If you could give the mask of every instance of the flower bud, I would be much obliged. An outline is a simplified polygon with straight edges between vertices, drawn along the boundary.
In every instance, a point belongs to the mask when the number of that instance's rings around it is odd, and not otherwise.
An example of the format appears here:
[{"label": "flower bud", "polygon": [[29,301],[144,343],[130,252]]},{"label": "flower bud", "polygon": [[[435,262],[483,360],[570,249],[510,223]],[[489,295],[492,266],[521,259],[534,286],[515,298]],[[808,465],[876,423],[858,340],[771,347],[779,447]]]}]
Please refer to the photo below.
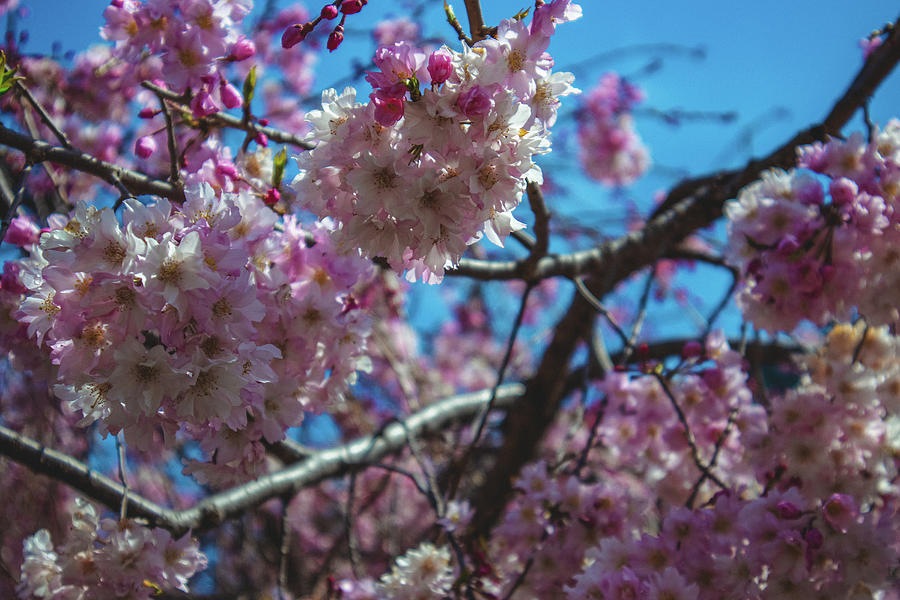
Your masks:
[{"label": "flower bud", "polygon": [[340,11],[347,15],[351,14],[355,14],[361,11],[363,4],[360,0],[345,0],[341,5]]},{"label": "flower bud", "polygon": [[328,4],[322,8],[321,17],[327,20],[332,20],[338,16],[338,11],[337,7],[332,4]]},{"label": "flower bud", "polygon": [[311,23],[306,23],[302,25],[296,24],[286,29],[282,37],[282,47],[286,49],[290,48],[303,41],[308,34],[313,30],[314,25]]},{"label": "flower bud", "polygon": [[329,36],[328,40],[326,45],[329,51],[334,51],[342,42],[344,38],[343,31],[343,27],[339,25],[334,30]]},{"label": "flower bud", "polygon": [[794,504],[788,501],[782,501],[777,504],[776,507],[781,518],[791,520],[799,518],[802,514],[802,511]]},{"label": "flower bud", "polygon": [[210,94],[205,89],[201,89],[193,98],[190,103],[192,113],[195,118],[202,118],[218,112],[219,108]]},{"label": "flower bud", "polygon": [[137,116],[142,119],[148,119],[152,118],[157,115],[161,111],[148,107],[141,109]]},{"label": "flower bud", "polygon": [[429,58],[427,67],[431,80],[432,84],[442,84],[453,74],[452,58],[448,53],[439,50],[432,53]]},{"label": "flower bud", "polygon": [[144,136],[137,139],[135,146],[135,154],[141,158],[145,159],[151,156],[157,149],[157,144],[154,138],[148,136]]},{"label": "flower bud", "polygon": [[222,101],[226,108],[232,109],[241,106],[243,102],[240,92],[232,84],[223,82],[220,88],[220,94]]},{"label": "flower bud", "polygon": [[236,42],[232,48],[230,58],[235,61],[242,61],[255,55],[256,51],[255,44],[250,40],[246,38],[242,38]]},{"label": "flower bud", "polygon": [[490,111],[492,103],[492,99],[482,87],[475,85],[460,95],[457,101],[457,106],[462,113],[467,117],[483,116]]},{"label": "flower bud", "polygon": [[236,168],[232,163],[228,162],[220,162],[216,164],[215,169],[216,173],[232,179],[237,178],[237,172]]},{"label": "flower bud", "polygon": [[400,120],[404,114],[404,103],[403,99],[375,92],[369,95],[374,107],[374,116],[376,121],[381,125],[385,127],[391,127]]},{"label": "flower bud", "polygon": [[266,192],[264,199],[264,203],[268,206],[272,206],[276,204],[281,199],[281,195],[279,191],[275,188],[269,188]]},{"label": "flower bud", "polygon": [[268,138],[263,132],[259,132],[254,139],[257,144],[263,147],[267,147],[268,143]]},{"label": "flower bud", "polygon": [[40,235],[40,229],[35,223],[33,219],[27,216],[19,215],[12,219],[5,237],[3,241],[19,247],[24,247],[38,242]]},{"label": "flower bud", "polygon": [[686,343],[682,349],[681,356],[685,359],[695,358],[701,356],[703,353],[703,347],[699,342],[695,340],[691,340]]}]

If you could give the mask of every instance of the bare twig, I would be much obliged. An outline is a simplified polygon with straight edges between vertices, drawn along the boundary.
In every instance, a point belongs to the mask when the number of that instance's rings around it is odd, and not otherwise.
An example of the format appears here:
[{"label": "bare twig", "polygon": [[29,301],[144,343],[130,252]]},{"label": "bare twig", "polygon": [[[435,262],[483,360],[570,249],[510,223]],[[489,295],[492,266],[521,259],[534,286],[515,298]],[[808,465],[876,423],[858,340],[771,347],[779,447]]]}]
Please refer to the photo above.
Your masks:
[{"label": "bare twig", "polygon": [[37,113],[41,121],[57,138],[60,142],[62,146],[68,149],[73,149],[73,146],[65,134],[54,122],[43,106],[37,101],[28,89],[24,86],[20,80],[15,80],[15,88],[18,93],[22,95]]},{"label": "bare twig", "polygon": [[126,468],[126,460],[125,447],[121,432],[119,435],[116,435],[116,446],[119,478],[122,486],[123,491],[121,500],[120,513],[120,520],[124,521],[127,514],[127,505],[130,489],[127,479]]},{"label": "bare twig", "polygon": [[660,373],[654,372],[653,375],[663,390],[669,400],[675,411],[679,421],[683,428],[686,441],[689,447],[692,459],[697,468],[701,471],[702,476],[711,480],[723,489],[727,488],[726,484],[711,472],[712,464],[704,465],[701,459],[694,435],[687,421],[687,418],[673,394],[665,379]]},{"label": "bare twig", "polygon": [[[260,133],[264,134],[270,140],[277,143],[289,144],[302,149],[312,149],[314,145],[306,141],[300,136],[283,131],[272,127],[259,125],[251,120],[246,121],[223,112],[219,112],[205,117],[201,120],[220,127],[226,127],[241,130],[246,132],[254,137]],[[141,85],[145,88],[188,111],[188,100],[182,96],[145,80]]]}]

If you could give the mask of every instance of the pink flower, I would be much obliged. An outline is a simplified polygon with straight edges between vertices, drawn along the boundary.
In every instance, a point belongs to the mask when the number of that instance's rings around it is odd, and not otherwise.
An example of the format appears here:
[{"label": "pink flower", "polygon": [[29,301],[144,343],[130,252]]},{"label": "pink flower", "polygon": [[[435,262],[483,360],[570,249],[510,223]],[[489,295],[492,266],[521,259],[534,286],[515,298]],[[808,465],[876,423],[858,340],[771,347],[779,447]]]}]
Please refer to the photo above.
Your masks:
[{"label": "pink flower", "polygon": [[370,94],[371,101],[375,108],[374,113],[375,118],[378,123],[386,127],[392,126],[400,120],[404,114],[404,99],[381,93],[378,91]]},{"label": "pink flower", "polygon": [[458,99],[456,104],[460,111],[467,117],[478,117],[483,116],[489,112],[493,104],[491,96],[480,85],[475,85],[470,88],[461,94]]},{"label": "pink flower", "polygon": [[858,515],[858,509],[853,498],[846,494],[834,493],[825,503],[822,510],[825,520],[835,529],[842,532],[846,532],[850,525],[854,523]]}]

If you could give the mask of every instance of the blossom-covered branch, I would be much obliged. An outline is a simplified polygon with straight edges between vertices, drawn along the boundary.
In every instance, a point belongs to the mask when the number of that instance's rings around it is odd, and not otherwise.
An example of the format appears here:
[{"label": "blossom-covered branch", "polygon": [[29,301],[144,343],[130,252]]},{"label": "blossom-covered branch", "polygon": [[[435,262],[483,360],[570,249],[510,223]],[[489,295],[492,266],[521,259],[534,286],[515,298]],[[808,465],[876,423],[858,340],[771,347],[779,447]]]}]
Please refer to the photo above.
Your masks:
[{"label": "blossom-covered branch", "polygon": [[[880,47],[873,51],[846,91],[839,99],[822,123],[802,131],[764,158],[750,161],[744,168],[689,180],[675,187],[645,227],[592,249],[559,257],[547,257],[539,261],[534,271],[536,277],[555,275],[575,276],[589,274],[588,286],[596,297],[602,298],[629,275],[654,262],[670,248],[695,231],[712,223],[721,216],[724,203],[767,168],[793,166],[797,147],[837,134],[851,117],[900,61],[900,31],[894,28]],[[512,491],[512,480],[523,466],[532,459],[540,441],[561,405],[566,387],[561,384],[558,374],[567,370],[569,360],[585,334],[583,324],[587,322],[593,309],[582,296],[576,295],[568,310],[555,327],[552,339],[533,377],[526,383],[527,391],[508,414],[504,430],[504,442],[498,453],[496,462],[473,497],[476,512],[472,527],[472,535],[486,535],[499,517]],[[521,278],[524,262],[495,263],[467,260],[461,262],[456,273],[483,279]]]}]

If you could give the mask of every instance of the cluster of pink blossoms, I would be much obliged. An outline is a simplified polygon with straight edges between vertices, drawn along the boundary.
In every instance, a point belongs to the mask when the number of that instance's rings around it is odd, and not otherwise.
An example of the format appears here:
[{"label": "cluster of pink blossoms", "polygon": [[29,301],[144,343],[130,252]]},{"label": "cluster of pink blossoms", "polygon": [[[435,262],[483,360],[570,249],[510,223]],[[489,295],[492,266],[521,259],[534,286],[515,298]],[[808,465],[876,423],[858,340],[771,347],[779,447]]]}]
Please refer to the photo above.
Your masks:
[{"label": "cluster of pink blossoms", "polygon": [[746,444],[760,482],[783,488],[798,485],[809,498],[826,498],[833,493],[851,494],[859,503],[879,505],[883,494],[898,495],[898,464],[896,460],[900,447],[900,339],[890,333],[886,327],[866,329],[861,322],[856,325],[839,324],[831,330],[817,353],[805,358],[806,371],[799,386],[772,401],[768,433],[760,431],[747,437]]},{"label": "cluster of pink blossoms", "polygon": [[595,598],[648,598],[656,600],[710,600],[722,598],[772,600],[887,597],[872,595],[891,587],[891,571],[898,559],[897,522],[893,508],[884,514],[869,512],[863,515],[851,497],[837,493],[819,504],[807,500],[795,487],[783,493],[774,491],[754,499],[744,499],[732,492],[723,492],[715,497],[710,506],[693,510],[680,507],[669,510],[654,529],[660,533],[607,538],[585,555],[586,566],[567,590],[568,600],[587,600]]},{"label": "cluster of pink blossoms", "polygon": [[335,234],[340,247],[359,247],[367,257],[383,257],[396,271],[406,270],[408,278],[439,282],[445,270],[456,264],[468,246],[484,236],[500,246],[510,232],[524,227],[510,213],[521,200],[527,180],[541,182],[541,173],[532,156],[549,151],[548,129],[555,123],[559,97],[574,93],[572,74],[550,72],[553,62],[546,50],[556,25],[580,17],[580,7],[567,0],[556,0],[537,9],[530,26],[519,19],[501,22],[495,38],[488,38],[458,53],[444,46],[429,55],[405,42],[379,48],[374,60],[379,70],[366,76],[374,89],[367,104],[357,103],[355,89],[323,92],[323,110],[307,113],[316,149],[297,158],[301,171],[293,183],[306,208],[321,216],[329,216],[339,222]]},{"label": "cluster of pink blossoms", "polygon": [[804,172],[774,170],[763,174],[762,179],[743,189],[736,200],[725,207],[729,222],[729,259],[742,271],[743,281],[739,302],[743,312],[757,327],[772,332],[793,330],[803,318],[821,327],[832,320],[849,320],[854,308],[872,325],[895,324],[900,320],[898,290],[900,286],[900,270],[896,269],[900,253],[900,212],[896,197],[900,188],[900,121],[892,120],[883,131],[876,130],[869,143],[858,132],[845,141],[836,139],[800,148],[798,165],[828,178],[827,195],[820,178]]},{"label": "cluster of pink blossoms", "polygon": [[606,73],[595,87],[584,97],[578,117],[578,137],[580,148],[579,156],[581,164],[589,176],[608,185],[626,185],[639,178],[649,167],[649,153],[634,129],[631,109],[644,99],[644,94],[639,88],[624,80],[617,73]]},{"label": "cluster of pink blossoms", "polygon": [[25,541],[25,558],[21,568],[21,579],[17,592],[21,599],[84,600],[111,600],[125,598],[148,598],[176,589],[188,592],[187,582],[197,572],[206,568],[207,559],[199,550],[197,542],[186,535],[176,541],[165,529],[149,528],[133,520],[100,519],[95,508],[77,497],[71,513],[71,523],[65,543],[54,547],[49,531],[42,529]]},{"label": "cluster of pink blossoms", "polygon": [[231,62],[244,60],[254,55],[255,48],[252,42],[238,35],[236,26],[252,10],[252,0],[185,0],[169,1],[113,0],[104,12],[106,23],[101,32],[105,39],[117,42],[117,56],[126,62],[140,62],[144,53],[161,56],[163,73],[168,86],[179,93],[190,89],[194,94],[191,105],[196,115],[215,113],[223,107],[234,108],[242,104],[241,93],[221,74],[224,67]]},{"label": "cluster of pink blossoms", "polygon": [[55,393],[88,422],[99,420],[103,432],[123,432],[130,446],[146,451],[158,444],[157,432],[170,447],[178,429],[201,442],[201,447],[216,459],[214,464],[194,463],[187,468],[204,480],[223,483],[259,472],[264,456],[261,440],[277,441],[301,421],[304,410],[318,412],[342,402],[344,390],[357,369],[369,365],[363,353],[370,323],[353,296],[353,288],[371,278],[372,267],[359,257],[335,254],[325,223],[308,232],[290,217],[276,230],[276,217],[254,193],[216,193],[207,183],[188,188],[186,202],[177,209],[164,199],[148,206],[128,200],[120,223],[110,209],[97,210],[80,204],[73,218],[42,235],[28,258],[4,279],[4,290],[16,286],[21,294],[17,315],[23,326],[14,335],[31,337],[46,349],[55,367]]},{"label": "cluster of pink blossoms", "polygon": [[[667,382],[668,394],[657,379],[648,376],[630,377],[624,373],[609,373],[598,387],[605,397],[604,415],[597,432],[604,464],[611,468],[627,469],[643,478],[659,498],[674,504],[684,504],[701,474],[693,461],[685,430],[673,403],[680,407],[701,460],[706,464],[715,454],[716,462],[727,476],[727,482],[734,488],[752,485],[754,473],[747,465],[744,447],[747,435],[767,435],[765,409],[753,402],[741,354],[729,348],[723,333],[718,330],[710,335],[702,352],[686,363],[694,372],[686,372]],[[716,488],[708,481],[701,488],[700,498],[707,498]]]}]

